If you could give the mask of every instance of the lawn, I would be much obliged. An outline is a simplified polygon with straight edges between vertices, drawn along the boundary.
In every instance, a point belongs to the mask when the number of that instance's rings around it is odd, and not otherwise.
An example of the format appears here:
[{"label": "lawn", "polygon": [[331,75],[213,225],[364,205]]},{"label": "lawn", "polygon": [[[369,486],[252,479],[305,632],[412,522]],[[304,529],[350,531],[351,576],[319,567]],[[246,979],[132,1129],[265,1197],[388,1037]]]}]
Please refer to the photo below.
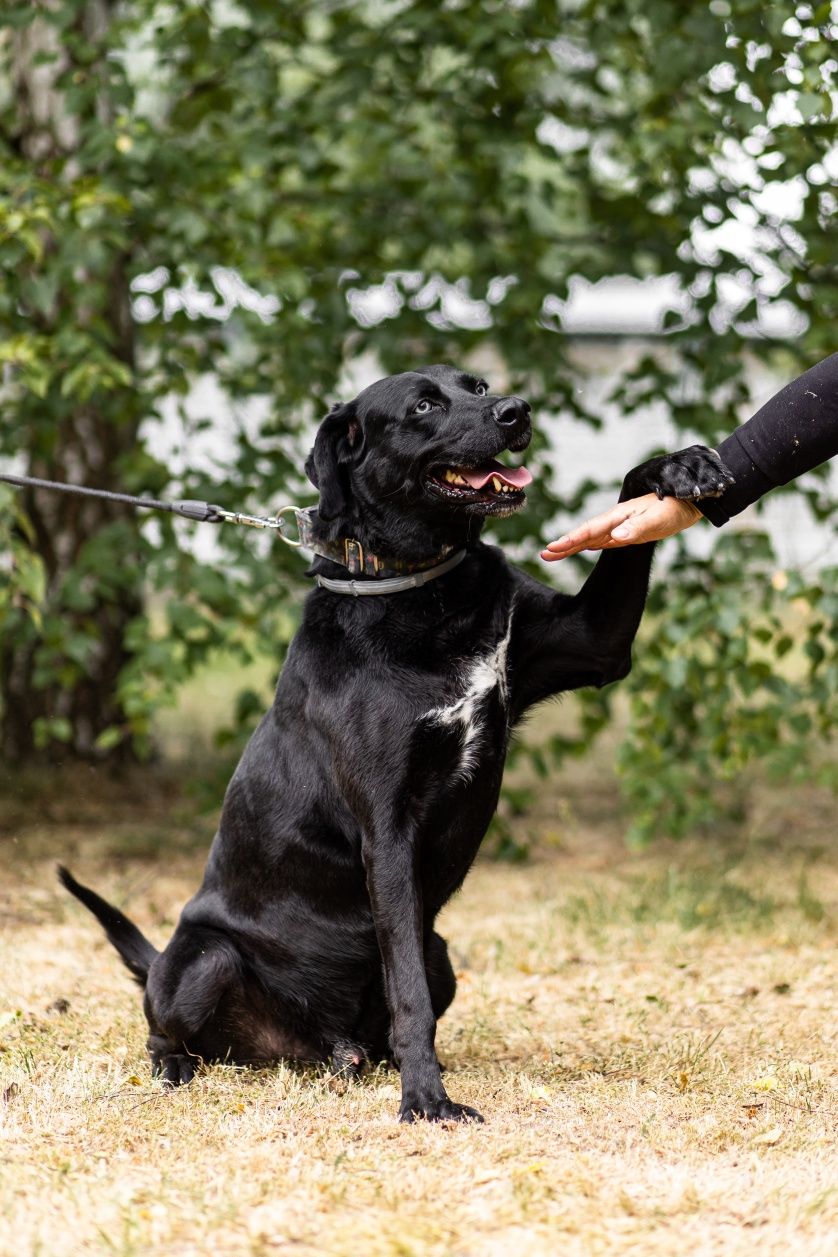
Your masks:
[{"label": "lawn", "polygon": [[535,840],[530,862],[514,865],[480,861],[441,922],[460,978],[457,999],[439,1027],[438,1045],[451,1095],[485,1113],[485,1126],[398,1126],[398,1077],[382,1069],[355,1085],[285,1066],[258,1072],[210,1066],[187,1089],[169,1094],[149,1077],[139,996],[94,921],[54,883],[57,857],[125,909],[160,944],[199,878],[213,817],[200,817],[177,776],[151,771],[112,787],[92,772],[83,781],[7,783],[0,816],[0,911],[3,927],[0,975],[0,1251],[16,1254],[300,1254],[504,1257],[508,1254],[833,1254],[838,1252],[838,1053],[836,939],[838,876],[833,799],[815,791],[765,791],[737,839],[658,845],[642,855],[628,853],[606,750],[556,777],[525,824]]}]

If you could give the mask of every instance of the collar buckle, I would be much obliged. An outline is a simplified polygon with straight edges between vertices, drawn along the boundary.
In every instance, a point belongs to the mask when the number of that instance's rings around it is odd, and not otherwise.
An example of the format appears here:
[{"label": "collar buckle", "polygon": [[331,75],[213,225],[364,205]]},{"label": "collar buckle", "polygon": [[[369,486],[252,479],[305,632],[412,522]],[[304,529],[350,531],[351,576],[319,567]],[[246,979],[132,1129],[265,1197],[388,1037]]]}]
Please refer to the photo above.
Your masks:
[{"label": "collar buckle", "polygon": [[344,559],[344,564],[351,573],[356,574],[364,573],[364,553],[363,548],[360,542],[353,538],[348,537],[343,539]]}]

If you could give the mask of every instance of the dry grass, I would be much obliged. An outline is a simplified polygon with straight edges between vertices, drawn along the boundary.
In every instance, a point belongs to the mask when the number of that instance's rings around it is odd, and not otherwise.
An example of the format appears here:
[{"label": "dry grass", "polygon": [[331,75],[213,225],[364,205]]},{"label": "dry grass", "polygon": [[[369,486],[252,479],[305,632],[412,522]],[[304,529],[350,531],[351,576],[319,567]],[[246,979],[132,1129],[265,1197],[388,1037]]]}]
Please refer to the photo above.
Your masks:
[{"label": "dry grass", "polygon": [[162,941],[199,875],[204,852],[164,791],[151,818],[140,809],[112,821],[69,807],[87,822],[68,824],[59,807],[49,822],[15,826],[0,848],[0,901],[5,927],[0,975],[0,1249],[18,1254],[241,1254],[428,1255],[749,1253],[811,1256],[838,1252],[838,1069],[835,960],[838,854],[817,849],[832,840],[832,802],[818,796],[769,798],[744,847],[660,847],[640,857],[625,853],[611,800],[583,778],[566,781],[533,822],[541,844],[528,866],[478,865],[442,922],[460,973],[459,994],[438,1035],[450,1092],[487,1115],[485,1127],[399,1127],[397,1076],[378,1072],[359,1085],[335,1084],[316,1071],[207,1069],[188,1089],[170,1095],[149,1080],[139,999],[93,921],[53,885],[52,860],[71,853],[76,871],[126,907],[156,941]]}]

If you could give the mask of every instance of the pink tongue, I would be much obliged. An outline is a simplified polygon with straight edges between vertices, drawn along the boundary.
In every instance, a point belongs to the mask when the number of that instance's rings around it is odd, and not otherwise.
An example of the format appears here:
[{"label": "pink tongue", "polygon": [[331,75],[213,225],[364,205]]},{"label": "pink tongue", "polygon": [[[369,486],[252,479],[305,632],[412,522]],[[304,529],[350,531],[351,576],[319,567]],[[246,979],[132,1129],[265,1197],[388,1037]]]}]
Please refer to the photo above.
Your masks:
[{"label": "pink tongue", "polygon": [[516,489],[522,489],[532,482],[533,478],[531,474],[525,467],[507,468],[494,459],[482,467],[470,469],[458,468],[459,472],[472,488],[478,490],[483,488],[493,476],[497,476],[500,481]]}]

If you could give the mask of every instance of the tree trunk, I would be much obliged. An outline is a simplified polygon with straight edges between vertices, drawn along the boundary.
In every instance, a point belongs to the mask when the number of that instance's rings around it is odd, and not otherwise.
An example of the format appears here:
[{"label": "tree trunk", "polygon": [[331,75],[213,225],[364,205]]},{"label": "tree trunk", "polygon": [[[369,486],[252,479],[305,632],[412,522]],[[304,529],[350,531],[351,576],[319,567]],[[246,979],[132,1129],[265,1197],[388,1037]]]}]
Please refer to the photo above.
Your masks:
[{"label": "tree trunk", "polygon": [[[95,745],[103,730],[126,722],[116,696],[119,675],[131,656],[125,644],[126,627],[142,610],[142,555],[135,523],[128,508],[111,502],[38,492],[25,494],[24,505],[35,530],[37,548],[47,571],[47,593],[43,619],[48,627],[51,618],[60,615],[62,638],[96,639],[84,660],[82,677],[73,676],[67,683],[57,680],[42,681],[39,677],[45,655],[50,666],[55,662],[53,648],[33,630],[0,643],[0,757],[8,764],[55,757],[89,759],[106,757]],[[134,424],[119,432],[110,423],[90,417],[89,422],[68,424],[52,459],[33,459],[28,470],[37,477],[75,480],[69,469],[80,469],[78,480],[97,487],[119,487],[109,473],[118,452],[131,447],[135,433]],[[100,596],[88,611],[62,610],[62,585],[86,543],[105,527],[129,520],[135,545],[129,539],[122,554],[120,580],[104,601]],[[37,721],[59,721],[68,734],[36,744]],[[130,757],[130,740],[126,738],[108,751],[110,758]]]},{"label": "tree trunk", "polygon": [[[22,498],[48,578],[42,637],[31,624],[0,639],[0,754],[7,764],[46,758],[125,758],[131,754],[128,736],[105,752],[95,746],[103,730],[126,721],[117,698],[117,679],[129,658],[125,630],[143,606],[142,549],[135,515],[130,508],[112,502],[29,490]],[[123,399],[111,392],[103,400],[75,404],[70,413],[58,379],[41,403],[26,402],[31,414],[55,413],[45,440],[43,423],[21,423],[21,443],[27,454],[26,474],[120,491],[119,463],[132,453],[137,444],[138,412],[136,394],[127,388]],[[47,180],[73,179],[78,173],[76,150],[86,120],[67,108],[56,82],[72,66],[55,27],[38,18],[13,36],[12,78],[16,104],[15,149],[32,170]],[[77,268],[73,281],[55,294],[52,311],[24,311],[35,331],[52,337],[69,309],[79,330],[104,323],[108,330],[109,351],[133,371],[135,351],[126,258],[116,253],[94,277]],[[81,581],[83,594],[68,599],[64,585],[87,545],[106,528],[121,524],[122,551],[98,590],[95,564]],[[108,8],[103,0],[90,0],[79,7],[77,32],[106,55]],[[109,119],[111,105],[104,90],[90,106],[99,124]],[[53,736],[36,738],[38,721],[59,721]],[[46,257],[60,248],[60,241],[44,239]],[[87,642],[80,657],[67,644]],[[60,634],[50,632],[60,617]]]}]

